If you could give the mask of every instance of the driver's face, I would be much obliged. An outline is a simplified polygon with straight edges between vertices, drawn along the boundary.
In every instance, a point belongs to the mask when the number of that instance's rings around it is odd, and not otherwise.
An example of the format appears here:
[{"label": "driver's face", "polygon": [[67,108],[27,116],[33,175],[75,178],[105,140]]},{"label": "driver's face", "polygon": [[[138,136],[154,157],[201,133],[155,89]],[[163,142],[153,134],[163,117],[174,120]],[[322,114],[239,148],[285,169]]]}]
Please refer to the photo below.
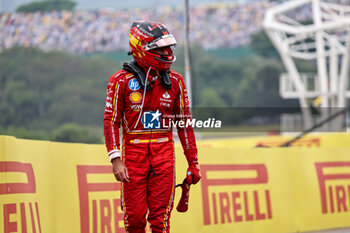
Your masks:
[{"label": "driver's face", "polygon": [[152,51],[158,54],[164,55],[168,55],[171,54],[171,50],[170,47],[160,47],[162,48],[158,48],[152,49]]}]

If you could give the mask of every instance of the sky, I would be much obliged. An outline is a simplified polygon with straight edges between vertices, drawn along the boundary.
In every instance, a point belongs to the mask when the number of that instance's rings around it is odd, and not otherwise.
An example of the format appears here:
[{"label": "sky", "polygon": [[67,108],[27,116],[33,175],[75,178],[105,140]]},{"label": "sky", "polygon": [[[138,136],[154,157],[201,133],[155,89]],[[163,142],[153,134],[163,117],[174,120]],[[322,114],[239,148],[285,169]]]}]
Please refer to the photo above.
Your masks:
[{"label": "sky", "polygon": [[[135,0],[126,0],[128,1],[122,0],[74,0],[77,4],[77,9],[87,9],[110,8],[118,9],[133,8],[150,8],[161,5],[170,5],[174,6],[179,5],[183,5],[185,0],[149,0],[145,1]],[[13,11],[20,5],[26,3],[32,2],[34,0],[0,0],[0,12],[7,11]],[[189,0],[191,6],[192,5],[202,4],[209,3],[232,2],[240,2],[240,3],[248,1],[253,1],[251,0]]]}]

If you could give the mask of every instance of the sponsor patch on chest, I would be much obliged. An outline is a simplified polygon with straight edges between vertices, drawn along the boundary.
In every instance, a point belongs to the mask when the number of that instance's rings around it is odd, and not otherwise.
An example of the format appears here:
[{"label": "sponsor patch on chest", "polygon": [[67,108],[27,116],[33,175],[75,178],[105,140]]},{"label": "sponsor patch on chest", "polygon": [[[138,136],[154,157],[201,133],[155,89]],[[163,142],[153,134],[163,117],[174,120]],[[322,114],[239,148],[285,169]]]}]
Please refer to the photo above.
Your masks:
[{"label": "sponsor patch on chest", "polygon": [[140,103],[142,98],[142,97],[141,93],[137,92],[132,92],[129,96],[130,101],[133,103]]},{"label": "sponsor patch on chest", "polygon": [[160,104],[161,106],[170,107],[170,103],[174,102],[173,101],[170,94],[167,91],[161,95],[160,100]]},{"label": "sponsor patch on chest", "polygon": [[140,86],[136,78],[134,78],[130,80],[128,84],[129,89],[133,91],[139,90],[140,88]]}]

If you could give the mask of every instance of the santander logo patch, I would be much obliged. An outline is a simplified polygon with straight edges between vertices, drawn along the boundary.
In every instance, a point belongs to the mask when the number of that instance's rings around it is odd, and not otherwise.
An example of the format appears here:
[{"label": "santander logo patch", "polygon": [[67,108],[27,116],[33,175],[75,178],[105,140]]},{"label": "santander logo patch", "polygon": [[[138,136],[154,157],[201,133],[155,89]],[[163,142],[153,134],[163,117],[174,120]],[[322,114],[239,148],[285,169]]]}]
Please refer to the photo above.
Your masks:
[{"label": "santander logo patch", "polygon": [[168,93],[167,90],[162,96],[164,97],[162,98],[169,99],[171,97]]}]

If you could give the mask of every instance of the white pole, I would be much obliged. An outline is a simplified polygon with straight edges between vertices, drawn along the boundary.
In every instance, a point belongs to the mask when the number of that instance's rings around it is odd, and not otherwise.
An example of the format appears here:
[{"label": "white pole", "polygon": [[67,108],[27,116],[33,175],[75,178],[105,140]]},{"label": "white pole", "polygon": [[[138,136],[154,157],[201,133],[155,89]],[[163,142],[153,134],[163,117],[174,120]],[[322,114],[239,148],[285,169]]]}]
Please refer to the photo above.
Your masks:
[{"label": "white pole", "polygon": [[184,6],[185,22],[185,47],[184,45],[185,53],[185,81],[188,94],[189,104],[190,109],[192,106],[192,99],[191,80],[191,75],[190,56],[190,52],[189,33],[189,5],[188,0],[184,0],[185,8]]},{"label": "white pole", "polygon": [[332,108],[337,107],[337,101],[338,103],[337,95],[338,91],[340,91],[338,86],[339,78],[338,64],[339,64],[338,58],[339,56],[338,54],[335,46],[336,40],[335,38],[331,37],[330,42],[330,54],[329,63],[330,77],[329,75],[330,81],[330,104]]},{"label": "white pole", "polygon": [[[325,50],[324,41],[321,30],[316,31],[316,40],[317,60],[317,64],[318,78],[320,82],[320,88],[322,100],[321,105],[321,107],[325,107],[325,108],[329,107],[329,98],[327,94],[328,92],[329,94],[329,88],[327,71],[325,54]],[[321,10],[320,4],[320,0],[313,0],[312,5],[313,5],[312,9],[313,13],[313,20],[316,27],[317,28],[321,27],[322,25]]]},{"label": "white pole", "polygon": [[349,72],[350,60],[349,58],[350,54],[350,27],[348,27],[347,31],[348,35],[347,36],[347,40],[345,41],[346,53],[343,54],[342,58],[342,62],[340,76],[338,98],[338,106],[336,107],[344,107],[347,105],[346,96],[347,89],[348,85]]}]

